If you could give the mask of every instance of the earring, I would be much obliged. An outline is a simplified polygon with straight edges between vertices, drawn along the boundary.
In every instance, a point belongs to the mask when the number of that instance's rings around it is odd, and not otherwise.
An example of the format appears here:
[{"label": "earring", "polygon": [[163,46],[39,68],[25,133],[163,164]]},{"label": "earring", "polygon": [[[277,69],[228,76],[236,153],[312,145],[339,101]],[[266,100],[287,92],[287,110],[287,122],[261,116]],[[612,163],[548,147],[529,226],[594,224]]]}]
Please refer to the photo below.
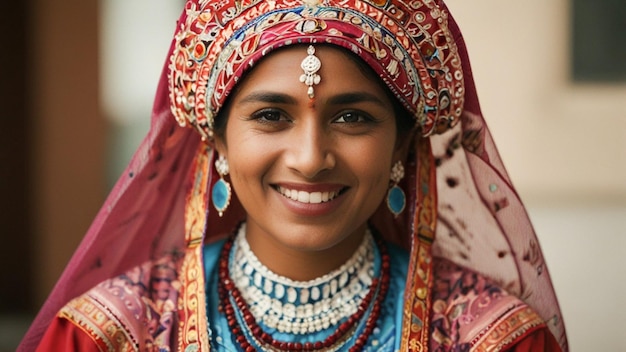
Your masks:
[{"label": "earring", "polygon": [[392,168],[390,178],[393,184],[393,185],[388,192],[387,197],[387,205],[389,209],[394,215],[396,218],[404,210],[406,203],[406,197],[404,191],[397,184],[405,177],[404,168],[401,161],[397,161]]},{"label": "earring", "polygon": [[229,172],[229,168],[228,161],[221,155],[219,155],[219,159],[215,161],[215,166],[220,178],[214,185],[212,189],[212,201],[214,206],[218,212],[219,216],[221,217],[229,205],[231,196],[231,185],[223,179]]}]

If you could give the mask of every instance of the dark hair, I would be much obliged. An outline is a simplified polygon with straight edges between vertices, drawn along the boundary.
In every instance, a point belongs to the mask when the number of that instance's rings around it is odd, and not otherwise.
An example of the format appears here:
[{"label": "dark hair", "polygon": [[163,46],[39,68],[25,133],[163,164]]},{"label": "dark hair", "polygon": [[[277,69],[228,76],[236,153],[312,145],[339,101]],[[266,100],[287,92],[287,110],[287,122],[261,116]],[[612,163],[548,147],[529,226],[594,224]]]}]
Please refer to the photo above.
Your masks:
[{"label": "dark hair", "polygon": [[[364,61],[354,53],[344,48],[336,46],[331,47],[337,48],[343,51],[352,62],[354,62],[364,75],[368,78],[378,83],[384,90],[389,100],[392,102],[396,124],[397,140],[404,138],[411,134],[415,127],[415,120],[412,115],[403,105],[373,69]],[[226,99],[222,108],[214,120],[214,134],[220,136],[224,137],[224,134],[229,114],[231,97],[236,94],[237,88],[245,78],[245,73],[233,90]],[[331,46],[327,44],[325,46]]]}]

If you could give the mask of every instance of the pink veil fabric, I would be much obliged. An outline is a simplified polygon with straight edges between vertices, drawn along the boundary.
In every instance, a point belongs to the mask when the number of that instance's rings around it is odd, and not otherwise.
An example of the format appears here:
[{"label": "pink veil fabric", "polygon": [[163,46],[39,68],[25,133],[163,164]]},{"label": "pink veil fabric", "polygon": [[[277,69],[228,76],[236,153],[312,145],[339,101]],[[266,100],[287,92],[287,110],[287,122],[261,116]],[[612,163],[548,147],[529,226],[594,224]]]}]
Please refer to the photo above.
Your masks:
[{"label": "pink veil fabric", "polygon": [[[480,272],[523,300],[539,313],[566,352],[568,347],[562,317],[538,241],[524,207],[507,174],[481,113],[465,45],[459,29],[450,15],[448,25],[461,59],[464,83],[464,102],[460,116],[461,122],[444,133],[425,137],[430,142],[437,175],[438,216],[433,254]],[[184,211],[187,192],[192,182],[190,175],[195,154],[204,142],[195,129],[179,127],[172,111],[169,59],[160,78],[151,120],[151,129],[113,189],[19,347],[20,352],[34,350],[50,322],[63,305],[105,279],[114,277],[137,265],[184,247]],[[389,227],[387,238],[410,247],[410,232],[416,215],[414,209],[407,211],[397,220],[380,220]],[[243,213],[236,201],[223,221],[218,221],[213,209],[205,209],[209,218],[205,236],[211,239],[227,232]],[[189,0],[177,27],[177,34],[187,16],[207,5],[207,1]],[[415,172],[409,170],[404,186],[411,201],[419,185]],[[443,2],[425,1],[437,11],[448,11]],[[173,41],[168,58],[175,52],[177,42]],[[210,173],[215,180],[215,170]]]},{"label": "pink veil fabric", "polygon": [[186,193],[191,181],[187,178],[194,154],[202,140],[193,130],[178,127],[170,111],[166,74],[160,80],[151,119],[151,128],[126,169],[115,185],[51,293],[38,314],[19,347],[19,351],[34,351],[45,330],[59,309],[73,298],[83,293],[105,279],[117,276],[127,270],[161,254],[183,246],[184,238],[184,205]]}]

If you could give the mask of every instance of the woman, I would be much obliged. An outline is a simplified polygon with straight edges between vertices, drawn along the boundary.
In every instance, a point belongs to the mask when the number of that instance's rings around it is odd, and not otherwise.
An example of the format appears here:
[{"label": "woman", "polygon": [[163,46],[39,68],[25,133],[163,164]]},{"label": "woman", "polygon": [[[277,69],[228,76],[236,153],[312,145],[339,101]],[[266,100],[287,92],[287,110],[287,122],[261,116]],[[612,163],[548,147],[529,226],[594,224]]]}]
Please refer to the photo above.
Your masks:
[{"label": "woman", "polygon": [[20,347],[25,350],[65,350],[244,351],[267,350],[414,351],[535,351],[568,350],[560,313],[540,249],[524,209],[503,168],[480,111],[462,38],[444,3],[436,1],[211,1],[189,0],[180,19],[154,107],[152,129],[106,203]]}]

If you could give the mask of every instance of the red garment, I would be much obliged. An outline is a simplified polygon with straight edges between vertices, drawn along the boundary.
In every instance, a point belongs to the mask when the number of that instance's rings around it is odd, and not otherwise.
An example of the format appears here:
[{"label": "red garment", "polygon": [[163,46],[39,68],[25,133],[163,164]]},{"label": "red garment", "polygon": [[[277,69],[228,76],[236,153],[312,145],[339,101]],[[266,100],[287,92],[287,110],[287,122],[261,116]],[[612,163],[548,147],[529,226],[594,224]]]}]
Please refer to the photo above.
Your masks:
[{"label": "red garment", "polygon": [[[49,327],[36,350],[38,352],[60,351],[71,352],[101,352],[97,344],[87,333],[71,322],[64,318],[60,317],[56,317]],[[522,336],[502,352],[560,352],[561,348],[554,337],[545,326],[542,326]]]},{"label": "red garment", "polygon": [[57,316],[52,322],[48,328],[36,350],[38,352],[61,351],[65,351],[69,352],[74,351],[79,352],[101,352],[101,350],[92,338],[84,331],[72,322],[62,317]]},{"label": "red garment", "polygon": [[523,336],[511,346],[507,347],[505,351],[512,352],[558,352],[562,350],[554,337],[545,326],[532,332],[525,336]]}]

